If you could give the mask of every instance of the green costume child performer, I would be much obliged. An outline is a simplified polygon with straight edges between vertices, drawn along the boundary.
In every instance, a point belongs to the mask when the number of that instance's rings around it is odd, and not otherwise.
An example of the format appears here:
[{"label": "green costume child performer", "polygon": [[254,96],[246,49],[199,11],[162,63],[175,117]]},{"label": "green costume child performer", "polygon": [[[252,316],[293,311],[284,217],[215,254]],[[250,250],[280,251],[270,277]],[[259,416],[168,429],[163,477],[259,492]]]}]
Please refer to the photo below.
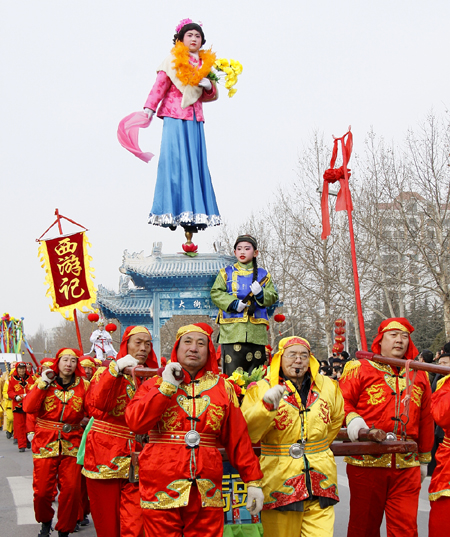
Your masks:
[{"label": "green costume child performer", "polygon": [[[267,307],[272,305],[278,300],[278,295],[274,287],[270,274],[263,268],[258,268],[257,261],[258,252],[256,239],[249,235],[242,235],[237,238],[234,247],[234,252],[238,262],[221,269],[211,290],[211,298],[220,311],[216,321],[220,326],[219,341],[222,349],[223,372],[229,376],[239,367],[250,373],[254,369],[266,362],[265,347],[268,342],[267,332],[268,320]],[[252,297],[245,300],[251,292]]]}]

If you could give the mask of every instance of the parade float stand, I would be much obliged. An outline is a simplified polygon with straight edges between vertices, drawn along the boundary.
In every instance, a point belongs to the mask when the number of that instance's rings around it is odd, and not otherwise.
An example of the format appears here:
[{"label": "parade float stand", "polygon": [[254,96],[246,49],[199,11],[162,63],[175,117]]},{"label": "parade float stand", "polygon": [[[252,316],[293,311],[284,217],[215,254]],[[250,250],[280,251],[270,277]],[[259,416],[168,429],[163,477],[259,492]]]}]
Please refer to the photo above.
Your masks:
[{"label": "parade float stand", "polygon": [[[147,327],[152,334],[154,350],[159,359],[161,346],[160,331],[162,326],[175,315],[190,315],[194,316],[205,315],[215,320],[218,314],[218,309],[213,303],[210,297],[210,291],[220,269],[236,262],[236,257],[227,255],[219,242],[215,243],[216,253],[200,253],[192,257],[184,253],[170,254],[162,254],[162,242],[153,243],[151,256],[144,256],[143,252],[130,254],[125,250],[122,263],[119,269],[122,275],[119,284],[119,293],[109,290],[99,284],[97,299],[97,305],[105,318],[115,318],[121,323],[123,331],[130,325],[141,325]],[[277,302],[269,311],[269,315],[273,315]]]}]

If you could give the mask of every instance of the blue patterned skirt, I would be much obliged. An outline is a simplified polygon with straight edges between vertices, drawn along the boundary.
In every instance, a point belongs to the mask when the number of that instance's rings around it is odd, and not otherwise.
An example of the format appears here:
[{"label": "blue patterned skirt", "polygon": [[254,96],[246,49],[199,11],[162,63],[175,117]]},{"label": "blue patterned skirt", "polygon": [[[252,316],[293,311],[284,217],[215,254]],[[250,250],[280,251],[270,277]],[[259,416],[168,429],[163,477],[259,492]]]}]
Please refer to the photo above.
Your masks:
[{"label": "blue patterned skirt", "polygon": [[221,224],[221,218],[219,213],[208,167],[203,122],[196,121],[194,114],[194,121],[164,117],[161,147],[153,205],[149,217],[149,223],[164,227],[175,226],[192,227],[196,229],[200,229]]}]

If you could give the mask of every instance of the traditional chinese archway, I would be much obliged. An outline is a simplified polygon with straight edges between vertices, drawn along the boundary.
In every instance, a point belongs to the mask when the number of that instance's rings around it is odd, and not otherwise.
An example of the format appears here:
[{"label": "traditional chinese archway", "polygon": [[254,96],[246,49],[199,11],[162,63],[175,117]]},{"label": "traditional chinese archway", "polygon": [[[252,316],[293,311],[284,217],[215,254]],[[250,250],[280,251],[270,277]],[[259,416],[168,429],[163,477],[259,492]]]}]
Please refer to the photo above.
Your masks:
[{"label": "traditional chinese archway", "polygon": [[[226,255],[220,244],[216,243],[217,253],[201,253],[194,257],[187,256],[182,253],[174,254],[162,254],[162,242],[154,243],[151,255],[146,257],[143,252],[130,254],[125,250],[121,267],[118,269],[122,274],[119,285],[119,292],[110,291],[100,284],[98,288],[97,301],[98,307],[106,318],[114,318],[120,321],[123,331],[128,326],[137,324],[146,326],[152,334],[155,351],[159,359],[161,350],[160,328],[175,315],[206,315],[214,319],[218,316],[218,309],[211,301],[210,290],[220,269],[236,262],[235,256]],[[277,305],[276,304],[268,311],[271,316]],[[135,286],[130,286],[131,281]]]}]

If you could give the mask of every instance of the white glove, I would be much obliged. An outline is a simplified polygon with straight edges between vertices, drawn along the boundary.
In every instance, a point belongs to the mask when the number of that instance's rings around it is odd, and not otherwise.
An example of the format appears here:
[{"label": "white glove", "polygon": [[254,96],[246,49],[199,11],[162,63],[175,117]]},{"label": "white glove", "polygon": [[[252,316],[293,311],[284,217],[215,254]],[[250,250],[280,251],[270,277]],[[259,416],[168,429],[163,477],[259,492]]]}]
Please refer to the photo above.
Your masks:
[{"label": "white glove", "polygon": [[129,354],[127,354],[127,355],[117,360],[117,368],[120,373],[124,368],[129,367],[134,367],[138,365],[139,365],[139,361],[135,358],[133,357]]},{"label": "white glove", "polygon": [[420,464],[421,482],[422,484],[427,475],[428,464]]},{"label": "white glove", "polygon": [[51,383],[53,379],[51,379],[47,376],[47,372],[54,372],[50,369],[46,369],[48,370],[43,371],[41,377],[42,380],[48,384],[52,384]]},{"label": "white glove", "polygon": [[28,433],[27,436],[27,440],[31,443],[34,437],[34,434],[36,433],[32,432],[30,433]]},{"label": "white glove", "polygon": [[[163,381],[168,382],[173,385],[178,386],[183,382],[184,376],[181,364],[177,362],[172,362],[167,365],[162,373],[162,377]],[[175,379],[175,372],[181,373],[182,375],[180,379]]]},{"label": "white glove", "polygon": [[22,397],[19,395],[18,394],[15,398],[16,401],[18,402],[22,400]]},{"label": "white glove", "polygon": [[145,113],[146,112],[148,119],[151,119],[154,113],[154,111],[148,108],[144,108]]},{"label": "white glove", "polygon": [[199,83],[198,86],[203,88],[207,91],[210,91],[212,87],[211,81],[207,78],[203,78]]},{"label": "white glove", "polygon": [[254,296],[256,296],[261,292],[262,288],[258,281],[254,281],[250,286],[250,289]]},{"label": "white glove", "polygon": [[353,442],[359,441],[358,440],[358,434],[360,429],[367,428],[368,430],[368,427],[366,423],[363,418],[357,417],[359,418],[354,418],[347,427],[347,432],[349,439]]},{"label": "white glove", "polygon": [[247,306],[248,305],[240,300],[239,301],[237,308],[237,312],[242,312]]},{"label": "white glove", "polygon": [[246,507],[249,512],[252,516],[258,515],[263,508],[264,496],[262,489],[254,486],[249,486],[247,489],[247,500]]},{"label": "white glove", "polygon": [[274,405],[274,409],[278,409],[279,404],[281,399],[283,395],[286,390],[284,386],[276,385],[268,390],[264,395],[263,399],[266,403]]}]

